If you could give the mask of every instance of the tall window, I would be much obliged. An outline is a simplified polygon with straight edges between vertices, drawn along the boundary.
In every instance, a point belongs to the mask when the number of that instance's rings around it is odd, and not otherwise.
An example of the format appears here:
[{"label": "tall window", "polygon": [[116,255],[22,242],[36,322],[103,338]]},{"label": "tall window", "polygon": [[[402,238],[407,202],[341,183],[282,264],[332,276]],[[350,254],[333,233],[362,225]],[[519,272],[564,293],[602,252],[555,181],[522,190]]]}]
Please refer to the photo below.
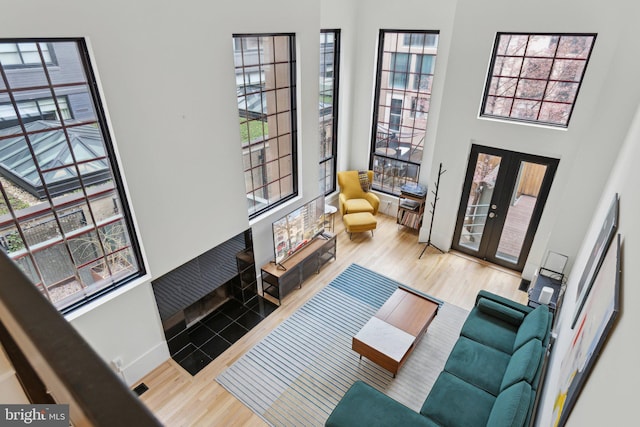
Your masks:
[{"label": "tall window", "polygon": [[401,186],[408,182],[417,182],[423,155],[424,140],[426,135],[438,39],[438,31],[393,31],[381,30],[380,34],[374,111],[370,162],[370,166],[374,171],[373,188],[387,193],[399,195]]},{"label": "tall window", "polygon": [[529,34],[497,33],[490,70],[487,79],[481,113],[484,116],[539,123],[563,127],[567,128],[596,36],[595,34]]},{"label": "tall window", "polygon": [[319,103],[320,158],[320,189],[326,196],[336,190],[336,183],[335,172],[336,168],[338,101],[339,63],[340,45],[340,30],[322,30],[320,36],[320,64],[319,77],[320,85],[319,92],[320,96]]},{"label": "tall window", "polygon": [[24,42],[17,40],[0,40],[0,247],[60,311],[67,312],[143,274],[143,265],[112,147],[85,44],[82,39],[57,39]]},{"label": "tall window", "polygon": [[295,36],[291,34],[279,34],[275,35],[233,35],[237,97],[245,179],[249,217],[252,218],[297,195],[296,146],[297,134],[296,127]]}]

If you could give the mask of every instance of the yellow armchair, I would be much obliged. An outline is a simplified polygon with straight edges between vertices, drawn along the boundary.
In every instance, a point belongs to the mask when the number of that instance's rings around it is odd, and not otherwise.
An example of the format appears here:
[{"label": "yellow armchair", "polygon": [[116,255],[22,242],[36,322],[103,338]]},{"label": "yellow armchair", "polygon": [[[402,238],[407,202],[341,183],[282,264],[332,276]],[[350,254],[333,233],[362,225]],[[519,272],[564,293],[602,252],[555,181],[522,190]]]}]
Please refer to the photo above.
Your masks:
[{"label": "yellow armchair", "polygon": [[[364,191],[361,184],[358,171],[354,170],[350,171],[341,171],[337,173],[338,183],[340,187],[339,202],[340,211],[342,215],[361,212],[369,212],[375,216],[378,212],[380,201],[379,197],[370,191]],[[373,171],[369,170],[367,173],[369,184],[370,185],[373,179]]]}]

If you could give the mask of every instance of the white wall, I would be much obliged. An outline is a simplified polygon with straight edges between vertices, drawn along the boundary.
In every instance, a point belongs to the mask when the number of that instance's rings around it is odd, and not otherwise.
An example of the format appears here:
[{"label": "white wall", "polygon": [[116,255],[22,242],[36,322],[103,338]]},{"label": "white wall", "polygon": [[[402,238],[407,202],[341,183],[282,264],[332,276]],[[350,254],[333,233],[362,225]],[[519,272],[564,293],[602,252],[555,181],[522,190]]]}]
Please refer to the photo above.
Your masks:
[{"label": "white wall", "polygon": [[353,107],[349,143],[349,155],[347,168],[354,169],[368,168],[371,139],[371,125],[379,33],[380,29],[393,30],[440,30],[440,35],[436,63],[428,131],[425,144],[425,160],[421,174],[421,181],[426,183],[431,164],[431,152],[436,139],[439,126],[439,112],[448,71],[447,71],[456,2],[429,0],[424,1],[414,0],[395,1],[391,3],[383,0],[360,0],[358,4],[357,19],[357,47],[353,52]]},{"label": "white wall", "polygon": [[[0,19],[0,37],[86,37],[100,85],[152,279],[167,272],[246,229],[250,226],[247,213],[237,112],[232,42],[232,33],[295,32],[298,45],[298,94],[299,168],[302,172],[299,203],[318,195],[317,115],[320,6],[318,1],[287,0],[228,2],[224,4],[199,0],[184,2],[152,1],[83,1],[79,0],[4,2]],[[71,316],[73,324],[106,361],[121,357],[128,382],[134,382],[169,356],[150,284],[143,283],[88,312]],[[271,226],[273,218],[286,213],[284,209],[254,223],[257,262],[266,262],[273,256]]]},{"label": "white wall", "polygon": [[602,192],[595,212],[575,262],[575,273],[569,277],[567,292],[557,327],[558,339],[553,348],[538,425],[543,426],[552,425],[554,404],[558,393],[564,387],[560,377],[562,358],[570,345],[573,334],[571,325],[576,308],[577,287],[579,279],[604,221],[605,216],[615,193],[619,194],[620,200],[619,225],[618,230],[622,238],[622,252],[621,309],[618,319],[568,420],[567,426],[628,425],[636,417],[637,385],[640,381],[640,372],[637,368],[637,355],[636,346],[640,321],[640,312],[636,309],[640,303],[640,289],[637,285],[637,278],[640,274],[640,265],[636,264],[640,256],[640,224],[637,220],[640,209],[640,195],[637,190],[637,184],[640,180],[640,168],[636,167],[640,155],[640,108],[637,108],[634,119],[608,183]]},{"label": "white wall", "polygon": [[[507,0],[493,0],[490,4],[469,0],[459,0],[457,10],[434,157],[425,161],[442,162],[447,172],[442,178],[432,238],[443,250],[450,247],[463,185],[470,147],[474,143],[561,159],[523,276],[530,278],[548,248],[557,252],[569,255],[572,262],[583,232],[589,221],[591,212],[598,198],[630,120],[629,112],[615,108],[637,98],[639,87],[629,84],[634,74],[614,75],[618,60],[627,65],[627,60],[615,56],[616,48],[622,39],[622,30],[631,23],[625,8],[613,6],[611,2],[584,2],[579,0],[526,2]],[[496,31],[567,32],[598,32],[596,42],[568,129],[564,130],[546,127],[521,125],[477,118]],[[431,176],[433,181],[438,171],[434,166]],[[562,216],[560,222],[555,219],[563,213],[574,214]]]},{"label": "white wall", "polygon": [[[380,28],[440,30],[440,42],[422,181],[433,181],[440,161],[445,167],[432,238],[438,247],[449,248],[471,142],[562,159],[525,272],[531,273],[548,248],[569,255],[578,272],[570,276],[569,297],[583,262],[585,248],[576,256],[589,225],[639,100],[640,89],[634,78],[640,58],[631,20],[639,14],[637,4],[623,0],[603,2],[573,0],[526,2],[520,0],[398,1],[281,0],[214,3],[198,0],[188,2],[44,0],[2,1],[0,37],[55,37],[80,36],[88,38],[152,278],[164,274],[248,227],[237,121],[231,37],[233,33],[296,32],[298,44],[298,90],[301,193],[296,201],[252,223],[258,266],[272,258],[271,221],[318,194],[317,104],[318,35],[321,28],[342,28],[342,59],[339,169],[368,167],[368,163],[377,41]],[[598,38],[568,131],[478,119],[477,115],[495,31],[598,32]],[[149,282],[127,290],[99,307],[73,318],[73,324],[106,361],[121,357],[129,383],[154,368],[167,351]],[[626,395],[615,396],[610,390],[625,389],[637,373],[616,373],[614,367],[632,366],[625,345],[633,340],[631,325],[638,324],[631,308],[624,315],[571,419],[572,425],[582,425],[599,400],[620,411],[632,406]],[[625,230],[625,259],[638,254],[631,235],[637,231],[630,221],[639,204],[630,187],[639,180],[630,160],[640,153],[627,151],[615,170],[629,170],[629,177],[616,177],[621,197],[621,225]],[[625,308],[639,299],[632,287],[624,292]],[[624,282],[632,283],[630,265]]]},{"label": "white wall", "polygon": [[[638,215],[638,200],[633,187],[640,180],[632,162],[640,157],[639,148],[624,150],[624,165],[616,159],[640,101],[640,88],[636,76],[640,63],[639,46],[633,33],[639,5],[627,0],[607,2],[568,0],[561,2],[546,0],[535,2],[496,0],[485,2],[458,0],[458,3],[396,1],[390,14],[389,2],[359,2],[357,50],[354,54],[353,106],[347,168],[363,168],[368,164],[377,36],[379,29],[437,29],[441,31],[427,145],[423,162],[430,185],[435,179],[440,161],[447,171],[442,178],[432,240],[440,248],[450,247],[471,144],[475,143],[560,159],[560,165],[523,276],[530,278],[548,249],[570,256],[567,272],[577,263],[569,281],[564,313],[573,313],[570,300],[575,300],[575,288],[597,231],[592,230],[584,237],[592,220],[597,224],[612,192],[621,191],[621,229],[625,235],[625,260],[638,260],[637,245],[630,243],[631,235],[638,236],[638,226],[631,223]],[[479,119],[478,113],[496,31],[549,32],[594,32],[598,34],[595,46],[568,130]],[[630,346],[638,336],[633,334],[639,320],[630,311],[639,297],[632,278],[637,269],[629,265],[624,274],[623,311],[621,319],[569,421],[569,426],[602,425],[613,420],[630,420],[634,415],[633,388],[639,381],[633,362],[636,357]],[[549,425],[554,401],[553,378],[559,368],[559,360],[553,359],[550,366],[549,383],[543,397],[539,426]],[[627,146],[640,145],[640,132],[635,129]],[[611,170],[616,170],[617,183],[604,188]],[[559,337],[558,346],[566,345],[567,332]],[[592,215],[598,206],[600,214]]]}]

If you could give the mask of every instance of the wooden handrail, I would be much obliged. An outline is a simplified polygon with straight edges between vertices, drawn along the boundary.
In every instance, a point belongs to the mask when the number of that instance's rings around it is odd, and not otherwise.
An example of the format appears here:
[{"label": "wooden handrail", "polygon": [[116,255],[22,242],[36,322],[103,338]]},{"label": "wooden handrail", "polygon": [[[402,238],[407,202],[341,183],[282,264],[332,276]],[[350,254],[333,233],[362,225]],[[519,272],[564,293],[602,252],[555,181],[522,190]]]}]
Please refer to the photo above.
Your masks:
[{"label": "wooden handrail", "polygon": [[[161,424],[139,399],[115,374],[80,335],[27,278],[22,271],[0,250],[0,321],[10,336],[5,349],[24,388],[37,387],[39,381],[57,404],[69,404],[70,421],[75,426],[161,426]],[[25,389],[27,396],[42,396],[42,391]],[[39,377],[34,381],[24,381],[31,371]]]}]

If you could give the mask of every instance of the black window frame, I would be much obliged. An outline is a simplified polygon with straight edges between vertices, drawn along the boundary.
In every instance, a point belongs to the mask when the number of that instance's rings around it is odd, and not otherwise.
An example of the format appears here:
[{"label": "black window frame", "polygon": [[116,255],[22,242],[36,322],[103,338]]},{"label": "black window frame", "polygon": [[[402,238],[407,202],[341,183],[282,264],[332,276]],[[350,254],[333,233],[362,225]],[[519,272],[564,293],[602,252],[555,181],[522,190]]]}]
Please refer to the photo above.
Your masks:
[{"label": "black window frame", "polygon": [[[491,60],[486,79],[479,116],[482,117],[511,122],[516,122],[563,128],[568,128],[584,79],[590,58],[596,42],[597,37],[597,33],[571,33],[527,32],[497,32],[492,51]],[[546,101],[550,103],[570,105],[569,113],[566,117],[566,123],[560,123],[536,119],[529,119],[510,116],[513,109],[513,103],[516,99],[527,100],[525,97],[521,98],[515,97],[518,88],[514,89],[514,97],[506,96],[502,98],[512,99],[509,116],[493,114],[486,112],[488,100],[491,96],[491,84],[493,77],[499,77],[494,72],[498,50],[500,46],[500,37],[506,35],[534,37],[536,36],[567,37],[592,37],[591,45],[584,61],[584,65],[578,81],[572,81],[569,83],[578,83],[573,100],[570,102]],[[546,80],[546,85],[540,103],[545,100],[546,92],[550,81],[557,81],[562,82],[562,80],[554,80],[550,78],[553,68],[553,64],[549,70],[549,75]],[[559,58],[556,56],[557,50],[557,46],[553,57],[545,57],[553,62],[558,59],[564,60],[568,59],[577,60],[582,60],[578,58]],[[522,80],[522,66],[518,76],[508,76],[516,78],[518,81]],[[526,56],[526,47],[523,56],[523,63],[526,58],[538,58],[540,57]],[[538,118],[542,108],[538,108]],[[532,102],[536,99],[530,99]]]},{"label": "black window frame", "polygon": [[[341,29],[322,29],[321,34],[331,33],[333,36],[333,66],[331,78],[332,80],[332,97],[331,118],[332,122],[331,127],[331,156],[323,156],[323,134],[321,128],[320,141],[320,159],[319,163],[321,192],[322,190],[326,196],[336,191],[337,187],[336,180],[337,160],[338,138],[338,129],[339,105],[338,101],[339,91],[340,69]],[[327,166],[331,168],[332,172],[329,177],[327,177],[326,170]],[[323,121],[323,112],[320,110],[320,120]],[[331,179],[330,180],[327,186],[327,178]],[[321,90],[320,97],[324,96]],[[323,64],[321,60],[321,68]]]},{"label": "black window frame", "polygon": [[[45,67],[58,67],[53,47],[57,43],[75,43],[81,66],[85,74],[87,91],[93,104],[95,115],[94,122],[98,125],[106,154],[105,158],[108,162],[114,187],[106,192],[116,194],[119,201],[117,208],[120,219],[98,225],[93,221],[92,225],[98,234],[119,221],[123,221],[127,231],[128,243],[121,250],[130,249],[135,266],[133,270],[118,278],[107,277],[104,283],[109,283],[76,301],[57,308],[62,314],[66,314],[95,301],[115,290],[147,274],[140,242],[131,211],[126,189],[111,137],[112,131],[109,126],[95,73],[90,58],[90,53],[84,37],[62,37],[58,38],[1,38],[0,43],[46,43],[53,62],[45,61]],[[65,237],[66,233],[74,234],[61,226],[61,217],[66,207],[75,203],[73,194],[63,202],[58,201],[54,202],[54,198],[47,190],[49,207],[33,206],[33,212],[49,209],[62,233],[61,239],[67,250],[71,251],[69,244],[71,237]],[[16,72],[16,66],[4,67],[0,66],[0,79],[4,80],[0,93],[7,95],[16,109],[19,103],[14,96],[14,91],[23,91],[31,88],[11,89],[7,83],[9,79],[8,75]],[[7,204],[11,221],[19,224],[19,218],[4,190],[0,191],[0,198]],[[85,197],[88,206],[93,199],[89,198],[93,191],[88,189],[90,182],[83,183],[83,174],[79,179],[82,190],[78,198]],[[37,265],[35,254],[38,250],[27,249],[27,255],[31,260],[33,266]],[[45,90],[50,90],[52,97],[57,85],[48,77],[49,83]],[[44,281],[40,273],[36,271],[40,278],[40,283],[36,286],[44,292],[42,288]],[[72,257],[75,275],[79,275],[79,267]],[[107,263],[111,253],[103,253],[100,257]],[[26,123],[18,115],[18,121],[24,132]],[[25,240],[24,232],[17,228],[21,239]],[[38,64],[20,67],[27,69],[38,66]],[[63,129],[74,124],[61,123]],[[55,97],[53,97],[59,114],[60,108]],[[76,168],[83,161],[75,161]],[[7,250],[3,246],[0,250]]]},{"label": "black window frame", "polygon": [[[265,206],[252,210],[252,204],[248,208],[248,215],[250,220],[276,208],[298,196],[298,155],[297,151],[298,143],[297,118],[297,77],[296,37],[295,33],[239,33],[232,35],[234,55],[238,52],[243,53],[246,43],[239,38],[285,37],[289,38],[288,47],[288,65],[289,83],[288,88],[289,94],[289,129],[291,144],[290,150],[291,160],[291,181],[292,189],[291,193],[271,203],[267,195]],[[245,148],[249,148],[248,157],[251,165],[253,155],[251,150],[254,146],[258,149],[268,141],[276,141],[280,135],[273,137],[269,133],[265,134],[263,125],[263,139],[253,142],[249,142]],[[268,187],[269,181],[264,185],[251,187],[251,191],[247,186],[247,200],[252,192],[253,206],[256,206],[255,193],[257,189]],[[244,165],[245,181],[245,187],[247,184],[246,173],[252,174],[255,167],[248,169]],[[233,69],[242,69],[251,68],[256,65],[239,66],[235,63]],[[260,98],[264,100],[264,87],[259,91]],[[256,119],[265,119],[269,114],[264,113]],[[259,167],[266,168],[266,162],[262,160]],[[259,62],[257,65],[259,69],[265,63]],[[239,114],[242,121],[242,111],[239,107]],[[252,48],[251,51],[257,51],[260,56],[259,49]],[[273,116],[281,114],[277,109]],[[251,75],[251,73],[243,73],[242,76]],[[278,181],[282,180],[283,176],[279,175]],[[245,161],[243,153],[243,166]],[[244,110],[247,115],[249,110]],[[248,93],[244,92],[245,98]],[[254,85],[255,82],[248,82]]]},{"label": "black window frame", "polygon": [[[380,118],[380,99],[382,90],[392,93],[391,100],[401,97],[402,104],[400,110],[402,116],[417,121],[414,106],[418,105],[418,98],[414,104],[411,94],[426,96],[424,104],[427,108],[422,118],[426,121],[422,145],[428,131],[428,108],[430,104],[440,32],[439,30],[406,30],[380,29],[379,33],[377,62],[370,146],[369,169],[374,170],[373,190],[399,197],[401,186],[406,183],[418,183],[423,156],[415,156],[415,151],[421,144],[414,145],[413,140],[418,130],[423,131],[416,126],[411,126],[411,143],[408,152],[399,142],[402,135],[391,128],[391,118],[386,122]],[[433,55],[432,73],[428,73],[427,81],[431,81],[424,93],[420,93],[420,83],[415,88],[415,79],[423,80],[424,75],[416,72],[417,66],[411,66],[417,56]],[[401,89],[393,84],[397,81],[394,75],[399,72],[394,63],[397,54],[400,47],[407,50],[408,58],[404,79],[404,87]],[[396,50],[385,52],[385,38],[386,34],[397,34]],[[384,69],[384,53],[390,53],[389,69]],[[416,50],[414,40],[416,34],[418,40],[424,40],[425,44]],[[387,123],[386,134],[378,129],[381,123]],[[392,102],[383,106],[391,112]],[[388,87],[383,89],[382,84],[386,77]],[[427,42],[435,37],[435,44],[427,44]],[[385,184],[385,179],[391,179],[392,185]],[[405,126],[400,122],[400,130]],[[385,149],[393,154],[384,153]],[[412,37],[407,40],[407,34]]]}]

